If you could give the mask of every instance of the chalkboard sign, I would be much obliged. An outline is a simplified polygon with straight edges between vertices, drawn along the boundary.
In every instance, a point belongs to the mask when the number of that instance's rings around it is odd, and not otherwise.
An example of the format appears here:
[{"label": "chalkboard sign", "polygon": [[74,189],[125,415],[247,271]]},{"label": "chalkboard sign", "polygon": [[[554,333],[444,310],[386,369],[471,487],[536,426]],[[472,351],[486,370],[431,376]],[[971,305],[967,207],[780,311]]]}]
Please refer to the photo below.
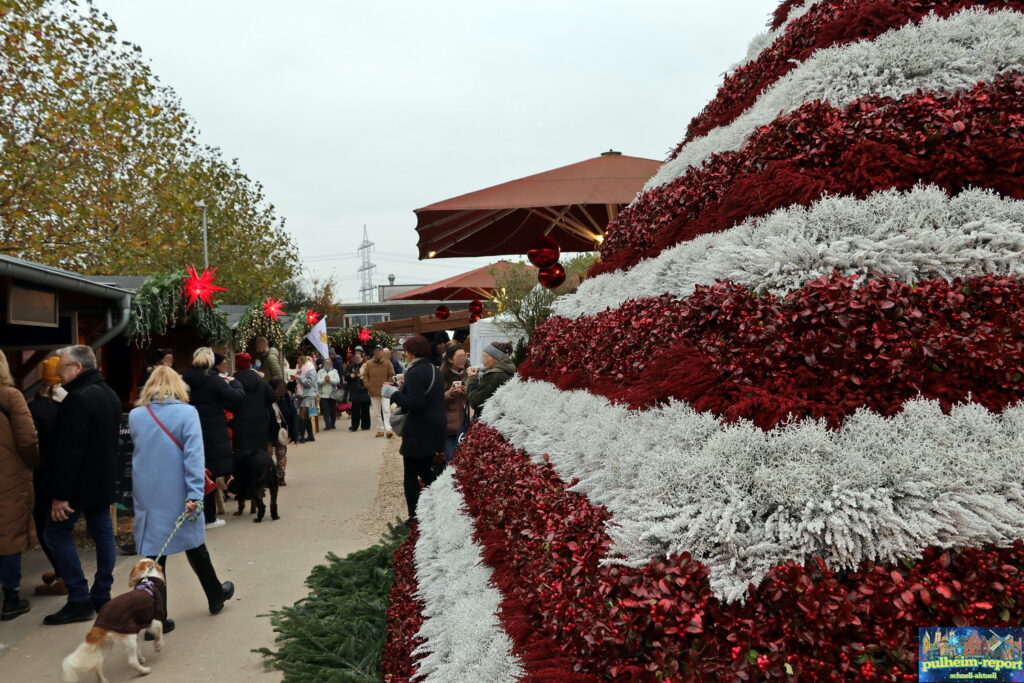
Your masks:
[{"label": "chalkboard sign", "polygon": [[132,458],[134,447],[128,424],[128,415],[124,414],[120,423],[117,458],[117,478],[115,488],[115,502],[119,509],[126,510],[133,510],[132,469]]}]

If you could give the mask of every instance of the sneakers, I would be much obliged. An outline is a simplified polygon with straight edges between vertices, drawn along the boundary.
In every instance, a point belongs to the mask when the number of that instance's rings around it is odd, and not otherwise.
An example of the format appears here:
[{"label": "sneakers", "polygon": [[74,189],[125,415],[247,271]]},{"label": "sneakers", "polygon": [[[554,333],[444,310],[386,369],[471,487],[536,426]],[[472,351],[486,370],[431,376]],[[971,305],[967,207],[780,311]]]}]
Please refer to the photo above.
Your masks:
[{"label": "sneakers", "polygon": [[223,519],[216,519],[214,522],[208,523],[205,526],[206,529],[212,529],[222,527],[226,525],[226,521]]},{"label": "sneakers", "polygon": [[87,600],[86,601],[76,602],[69,601],[56,613],[46,616],[42,622],[46,625],[62,625],[92,620],[95,616],[95,612],[91,601]]},{"label": "sneakers", "polygon": [[395,433],[393,431],[389,430],[385,433],[386,438],[390,439],[394,437]]},{"label": "sneakers", "polygon": [[11,620],[30,611],[30,603],[26,600],[21,598],[18,591],[4,591],[4,597],[2,611],[2,616],[0,616],[0,620],[5,621]]},{"label": "sneakers", "polygon": [[375,438],[383,438],[385,435],[383,431],[379,431],[375,434]]},{"label": "sneakers", "polygon": [[229,581],[222,583],[222,595],[219,600],[209,603],[209,610],[211,614],[218,614],[223,608],[225,603],[233,597],[235,589],[234,584]]}]

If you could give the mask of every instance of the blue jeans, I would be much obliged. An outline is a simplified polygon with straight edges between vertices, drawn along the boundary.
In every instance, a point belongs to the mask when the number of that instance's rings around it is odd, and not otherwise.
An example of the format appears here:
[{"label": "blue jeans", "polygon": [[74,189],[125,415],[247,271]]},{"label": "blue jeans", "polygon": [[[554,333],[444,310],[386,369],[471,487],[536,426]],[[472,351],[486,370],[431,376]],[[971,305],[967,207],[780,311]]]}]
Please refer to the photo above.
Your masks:
[{"label": "blue jeans", "polygon": [[17,553],[6,555],[0,555],[0,581],[5,592],[15,592],[19,590],[21,579],[21,553]]},{"label": "blue jeans", "polygon": [[469,428],[464,426],[456,435],[445,435],[444,458],[445,464],[450,464],[458,445],[459,441],[468,429]]},{"label": "blue jeans", "polygon": [[[64,580],[68,590],[68,600],[72,602],[103,601],[109,599],[113,582],[112,574],[116,559],[115,542],[108,507],[87,511],[76,510],[66,521],[56,522],[51,518],[47,520],[44,535],[55,561],[57,574]],[[89,534],[96,546],[97,568],[91,591],[83,572],[77,550],[72,539],[72,531],[76,521],[80,515],[84,516]]]}]

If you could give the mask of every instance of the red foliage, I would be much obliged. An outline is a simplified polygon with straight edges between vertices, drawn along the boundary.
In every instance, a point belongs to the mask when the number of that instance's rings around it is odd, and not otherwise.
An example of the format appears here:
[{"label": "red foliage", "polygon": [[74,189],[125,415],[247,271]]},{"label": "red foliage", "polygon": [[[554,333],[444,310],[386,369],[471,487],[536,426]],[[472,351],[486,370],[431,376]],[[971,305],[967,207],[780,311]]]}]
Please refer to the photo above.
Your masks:
[{"label": "red foliage", "polygon": [[394,581],[388,599],[386,637],[381,659],[381,668],[384,679],[390,683],[403,683],[411,680],[418,670],[412,653],[423,641],[416,636],[423,622],[422,612],[424,604],[415,597],[416,586],[415,569],[413,560],[415,544],[419,534],[418,525],[413,524],[405,541],[396,550],[393,561]]},{"label": "red foliage", "polygon": [[591,275],[628,267],[675,244],[706,233],[724,230],[750,217],[763,215],[792,204],[808,205],[826,194],[861,196],[889,188],[909,189],[920,182],[932,183],[954,193],[968,187],[989,187],[1008,197],[1024,198],[1024,176],[1019,172],[1024,160],[1024,76],[1012,73],[954,95],[921,93],[895,100],[874,96],[858,100],[842,110],[823,102],[808,103],[756,131],[742,149],[714,155],[671,182],[642,195],[607,228],[601,261],[591,269]]},{"label": "red foliage", "polygon": [[593,674],[604,680],[738,681],[771,679],[901,681],[916,680],[916,627],[941,625],[1014,626],[1023,623],[1019,604],[1024,597],[1024,543],[1019,541],[1010,549],[925,550],[922,558],[895,566],[864,563],[854,572],[834,572],[819,560],[803,567],[789,562],[772,570],[743,603],[721,604],[710,591],[706,567],[684,555],[653,561],[640,569],[599,565],[611,546],[605,529],[608,513],[567,488],[550,465],[535,465],[505,442],[495,430],[478,424],[460,448],[456,475],[498,583],[508,601],[523,609],[521,630],[561,651],[581,674]]},{"label": "red foliage", "polygon": [[686,143],[707,133],[714,128],[729,124],[749,108],[764,91],[819,50],[862,40],[871,40],[889,30],[917,22],[930,13],[945,18],[968,7],[987,6],[992,10],[1024,9],[1024,3],[1015,0],[995,2],[980,0],[847,0],[843,2],[821,2],[804,15],[790,24],[785,33],[754,60],[738,68],[725,79],[716,96],[690,124],[685,139],[679,143],[670,156],[674,159]]},{"label": "red foliage", "polygon": [[861,406],[889,415],[896,413],[905,401],[918,395],[939,401],[945,410],[968,399],[996,412],[1024,397],[1024,322],[1017,313],[1024,308],[1024,283],[1020,278],[985,276],[962,281],[928,280],[913,286],[877,275],[857,286],[858,277],[833,276],[813,281],[783,298],[772,295],[757,296],[739,285],[727,283],[698,287],[693,295],[682,300],[666,296],[631,301],[598,315],[574,319],[552,318],[536,330],[530,348],[539,349],[519,368],[522,376],[550,381],[563,389],[584,389],[640,409],[675,399],[687,400],[698,411],[711,412],[730,421],[745,417],[768,430],[791,416],[824,419],[833,427]]}]

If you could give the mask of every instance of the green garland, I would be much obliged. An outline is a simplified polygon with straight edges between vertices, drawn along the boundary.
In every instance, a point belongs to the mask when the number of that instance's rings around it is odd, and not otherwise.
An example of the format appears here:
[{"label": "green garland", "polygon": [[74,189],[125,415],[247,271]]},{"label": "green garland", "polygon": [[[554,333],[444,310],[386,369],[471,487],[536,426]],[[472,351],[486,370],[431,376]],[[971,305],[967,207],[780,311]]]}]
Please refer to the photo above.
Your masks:
[{"label": "green garland", "polygon": [[306,310],[295,314],[291,328],[284,334],[283,349],[286,356],[292,356],[297,354],[306,336],[312,328],[306,319]]},{"label": "green garland", "polygon": [[380,346],[384,348],[393,348],[395,341],[391,335],[379,330],[370,330],[371,334],[370,341],[366,343],[359,338],[360,331],[367,328],[356,326],[351,327],[342,328],[331,334],[329,340],[331,344],[339,353],[346,349],[352,349],[356,346]]},{"label": "green garland", "polygon": [[271,347],[281,350],[285,348],[285,331],[279,320],[264,315],[263,299],[251,304],[242,315],[236,327],[234,336],[236,349],[245,350],[252,339],[261,336],[267,339]]},{"label": "green garland", "polygon": [[276,650],[261,648],[253,651],[264,655],[266,667],[281,670],[285,681],[302,681],[306,683],[373,683],[381,680],[379,666],[386,633],[388,598],[393,581],[392,559],[395,551],[408,534],[407,527],[399,523],[391,526],[378,544],[341,558],[331,553],[327,558],[327,564],[316,566],[306,581],[311,590],[309,596],[292,605],[270,612],[271,623],[276,634]]},{"label": "green garland", "polygon": [[130,317],[126,333],[127,339],[140,347],[147,345],[153,336],[161,335],[178,324],[194,328],[204,342],[214,344],[223,343],[232,338],[227,316],[223,311],[200,304],[187,309],[183,291],[184,270],[150,276],[138,289],[132,299]]}]

